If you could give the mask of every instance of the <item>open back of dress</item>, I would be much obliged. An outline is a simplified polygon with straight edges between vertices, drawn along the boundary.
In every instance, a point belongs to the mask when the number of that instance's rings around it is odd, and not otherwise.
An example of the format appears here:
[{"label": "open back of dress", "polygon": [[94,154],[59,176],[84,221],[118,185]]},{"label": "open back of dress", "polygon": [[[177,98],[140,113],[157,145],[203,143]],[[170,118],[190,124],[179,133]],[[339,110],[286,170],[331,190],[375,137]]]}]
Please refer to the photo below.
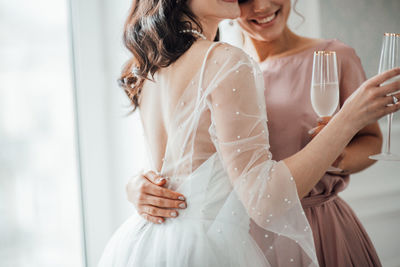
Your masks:
[{"label": "open back of dress", "polygon": [[[151,224],[135,214],[114,234],[103,255],[100,266],[169,266],[317,266],[312,234],[298,198],[295,182],[284,162],[273,162],[269,149],[263,79],[257,64],[239,49],[224,44],[199,41],[187,52],[185,60],[190,53],[205,51],[202,62],[197,69],[195,61],[192,66],[196,71],[184,79],[183,85],[175,82],[174,71],[179,69],[179,63],[157,72],[153,81],[146,82],[143,91],[141,106],[142,118],[154,166],[168,180],[167,187],[186,195],[188,206],[176,219],[169,219],[162,225]],[[157,88],[158,95],[145,94]],[[198,48],[200,43],[207,45],[207,49]]]}]

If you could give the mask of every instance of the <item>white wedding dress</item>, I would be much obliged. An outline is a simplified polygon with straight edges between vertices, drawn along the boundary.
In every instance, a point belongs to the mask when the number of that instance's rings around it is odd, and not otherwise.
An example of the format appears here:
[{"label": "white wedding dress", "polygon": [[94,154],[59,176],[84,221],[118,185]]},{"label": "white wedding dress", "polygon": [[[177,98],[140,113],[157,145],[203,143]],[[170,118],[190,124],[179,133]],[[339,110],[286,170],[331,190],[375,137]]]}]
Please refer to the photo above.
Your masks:
[{"label": "white wedding dress", "polygon": [[[271,160],[269,149],[266,111],[263,93],[264,85],[261,73],[257,65],[242,51],[226,44],[214,43],[206,51],[201,67],[181,90],[174,88],[173,76],[174,64],[158,72],[152,81],[146,81],[142,97],[145,102],[146,90],[157,90],[162,102],[149,101],[141,107],[141,113],[163,112],[153,116],[161,116],[166,123],[165,145],[156,138],[161,123],[152,124],[147,120],[142,120],[154,162],[158,162],[163,176],[168,178],[168,187],[185,195],[188,205],[187,209],[179,211],[179,216],[160,225],[149,223],[137,214],[132,215],[116,232],[109,242],[100,260],[99,267],[124,267],[128,266],[153,267],[210,266],[214,267],[237,266],[249,267],[268,266],[317,266],[317,262],[312,234],[298,198],[294,180],[285,164]],[[190,61],[192,46],[181,61]]]}]

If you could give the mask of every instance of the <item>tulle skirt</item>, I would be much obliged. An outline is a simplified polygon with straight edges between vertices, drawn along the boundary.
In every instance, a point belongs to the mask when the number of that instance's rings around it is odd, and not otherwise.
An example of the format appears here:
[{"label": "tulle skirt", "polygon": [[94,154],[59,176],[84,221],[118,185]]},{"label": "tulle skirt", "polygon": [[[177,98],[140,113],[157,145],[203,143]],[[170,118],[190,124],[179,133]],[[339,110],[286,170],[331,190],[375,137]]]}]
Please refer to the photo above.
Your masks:
[{"label": "tulle skirt", "polygon": [[180,212],[179,218],[169,219],[161,225],[149,223],[137,214],[132,216],[118,229],[109,242],[100,260],[99,267],[179,267],[183,266],[202,267],[208,266],[213,267],[244,266],[260,267],[270,266],[263,253],[249,233],[249,219],[243,206],[232,191],[231,184],[220,167],[216,169],[212,157],[198,168],[177,190],[187,197],[188,208]]},{"label": "tulle skirt", "polygon": [[162,225],[149,224],[136,216],[133,216],[120,227],[109,243],[105,251],[99,264],[100,267],[111,266],[127,266],[158,267],[197,266],[201,267],[208,266],[241,266],[245,267],[252,266],[268,266],[262,253],[246,230],[235,227],[232,225],[222,225],[221,229],[216,229],[211,226],[211,222],[187,219],[179,221],[170,221]]}]

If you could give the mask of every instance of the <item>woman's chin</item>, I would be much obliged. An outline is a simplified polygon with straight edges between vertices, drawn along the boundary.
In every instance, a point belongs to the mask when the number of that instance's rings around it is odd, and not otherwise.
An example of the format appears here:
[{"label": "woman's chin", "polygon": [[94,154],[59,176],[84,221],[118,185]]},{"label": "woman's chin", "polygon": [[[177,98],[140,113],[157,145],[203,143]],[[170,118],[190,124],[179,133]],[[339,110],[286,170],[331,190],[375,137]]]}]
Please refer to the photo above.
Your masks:
[{"label": "woman's chin", "polygon": [[229,19],[233,20],[238,18],[239,16],[240,18],[240,11],[236,13],[233,13],[225,17],[224,19]]},{"label": "woman's chin", "polygon": [[240,8],[237,0],[221,0],[222,3],[221,8],[221,17],[224,19],[235,19],[239,17],[240,15]]},{"label": "woman's chin", "polygon": [[278,27],[265,28],[253,27],[253,25],[245,25],[247,26],[245,29],[251,37],[257,40],[265,42],[271,42],[275,40],[279,39],[282,34],[283,30]]}]

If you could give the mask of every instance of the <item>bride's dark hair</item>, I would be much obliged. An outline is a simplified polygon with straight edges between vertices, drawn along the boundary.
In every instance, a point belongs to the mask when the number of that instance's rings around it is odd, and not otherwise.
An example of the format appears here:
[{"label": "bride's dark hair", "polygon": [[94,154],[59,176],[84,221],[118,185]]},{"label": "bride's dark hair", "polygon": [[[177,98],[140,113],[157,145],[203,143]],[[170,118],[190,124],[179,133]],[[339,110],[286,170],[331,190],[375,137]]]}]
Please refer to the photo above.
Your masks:
[{"label": "bride's dark hair", "polygon": [[123,40],[125,45],[134,56],[124,65],[119,82],[119,83],[132,102],[134,111],[139,105],[139,97],[144,81],[152,78],[156,71],[173,63],[184,53],[188,50],[197,38],[191,33],[183,30],[190,30],[194,29],[201,32],[202,28],[195,15],[192,13],[187,4],[187,0],[134,0],[128,17],[125,24]]}]

